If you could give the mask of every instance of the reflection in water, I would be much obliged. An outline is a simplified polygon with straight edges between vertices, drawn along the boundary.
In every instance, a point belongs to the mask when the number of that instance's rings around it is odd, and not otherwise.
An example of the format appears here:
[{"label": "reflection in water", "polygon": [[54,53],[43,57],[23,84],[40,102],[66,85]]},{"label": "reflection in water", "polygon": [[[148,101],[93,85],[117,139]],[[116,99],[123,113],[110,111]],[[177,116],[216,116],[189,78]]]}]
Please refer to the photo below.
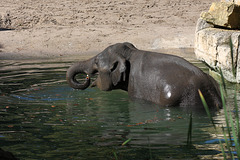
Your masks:
[{"label": "reflection in water", "polygon": [[[194,159],[199,156],[216,155],[220,153],[220,148],[208,149],[215,144],[214,139],[211,135],[212,128],[208,118],[204,112],[193,111],[193,144],[192,148],[186,147],[190,110],[185,110],[181,108],[162,108],[154,104],[140,101],[133,101],[129,100],[127,93],[121,90],[117,90],[110,92],[102,92],[95,88],[89,88],[83,91],[73,90],[65,83],[65,71],[72,63],[67,60],[51,61],[47,60],[21,61],[4,60],[0,62],[0,99],[1,103],[0,110],[0,146],[5,150],[13,152],[19,159],[114,159],[114,153],[121,159]],[[206,70],[203,64],[192,61],[193,63]],[[131,137],[131,141],[126,145],[122,146],[121,144]],[[220,124],[222,114],[216,116]]]}]

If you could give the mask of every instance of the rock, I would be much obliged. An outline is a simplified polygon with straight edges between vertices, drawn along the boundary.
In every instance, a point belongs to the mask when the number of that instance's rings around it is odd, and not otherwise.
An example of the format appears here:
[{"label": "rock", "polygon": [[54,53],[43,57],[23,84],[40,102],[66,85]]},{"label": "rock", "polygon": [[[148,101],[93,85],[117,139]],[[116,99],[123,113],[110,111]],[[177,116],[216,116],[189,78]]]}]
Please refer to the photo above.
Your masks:
[{"label": "rock", "polygon": [[197,22],[196,29],[195,33],[196,32],[197,32],[203,29],[209,28],[213,28],[214,26],[214,25],[207,22],[201,18],[199,18]]},{"label": "rock", "polygon": [[[240,31],[233,30],[229,30],[217,28],[206,28],[201,30],[197,30],[195,36],[195,53],[197,58],[205,62],[212,68],[217,71],[218,71],[222,70],[224,78],[229,81],[231,82],[235,82],[240,83]],[[231,56],[230,37],[233,45],[232,50],[233,48],[233,62]],[[197,28],[201,28],[201,26],[197,26]],[[234,67],[235,71],[233,69]],[[205,23],[200,23],[203,24]],[[235,73],[232,72],[234,71]]]},{"label": "rock", "polygon": [[[214,25],[228,28],[233,29],[240,29],[240,5],[235,4],[230,2],[213,2],[208,12],[202,12],[201,17],[203,19],[209,23],[213,24]],[[238,1],[237,3],[239,3]]]},{"label": "rock", "polygon": [[220,0],[223,2],[230,2],[234,3],[238,5],[240,5],[240,0]]},{"label": "rock", "polygon": [[235,0],[235,2],[234,3],[238,5],[240,5],[240,0]]}]

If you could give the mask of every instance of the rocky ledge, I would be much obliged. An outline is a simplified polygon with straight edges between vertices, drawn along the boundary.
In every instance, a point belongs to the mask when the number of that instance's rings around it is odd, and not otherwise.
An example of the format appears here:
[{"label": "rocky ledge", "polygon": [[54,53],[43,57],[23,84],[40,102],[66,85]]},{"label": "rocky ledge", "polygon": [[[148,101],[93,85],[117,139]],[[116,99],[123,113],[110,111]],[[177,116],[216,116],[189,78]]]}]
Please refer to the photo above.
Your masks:
[{"label": "rocky ledge", "polygon": [[[240,83],[240,31],[237,25],[236,21],[240,21],[240,10],[240,6],[229,2],[218,2],[212,4],[208,13],[202,13],[201,17],[198,21],[196,29],[195,38],[195,52],[196,56],[199,60],[203,61],[213,69],[218,72],[221,70],[225,79],[231,82]],[[234,21],[231,17],[233,16],[239,18]],[[226,22],[221,23],[219,19],[222,19]],[[225,11],[229,13],[222,14]],[[222,12],[217,14],[218,11]],[[234,25],[231,23],[234,22]],[[234,28],[230,27],[234,26]]]}]

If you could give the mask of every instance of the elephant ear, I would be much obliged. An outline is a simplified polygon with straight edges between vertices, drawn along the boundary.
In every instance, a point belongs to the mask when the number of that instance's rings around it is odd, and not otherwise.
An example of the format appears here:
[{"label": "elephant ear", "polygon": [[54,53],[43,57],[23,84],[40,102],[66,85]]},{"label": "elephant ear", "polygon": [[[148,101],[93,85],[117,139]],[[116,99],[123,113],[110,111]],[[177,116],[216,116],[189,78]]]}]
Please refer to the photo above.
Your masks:
[{"label": "elephant ear", "polygon": [[112,67],[111,70],[111,74],[113,85],[116,86],[120,81],[123,74],[123,81],[125,81],[126,73],[125,74],[126,70],[126,65],[125,58],[124,60],[121,56],[118,61],[114,62]]}]

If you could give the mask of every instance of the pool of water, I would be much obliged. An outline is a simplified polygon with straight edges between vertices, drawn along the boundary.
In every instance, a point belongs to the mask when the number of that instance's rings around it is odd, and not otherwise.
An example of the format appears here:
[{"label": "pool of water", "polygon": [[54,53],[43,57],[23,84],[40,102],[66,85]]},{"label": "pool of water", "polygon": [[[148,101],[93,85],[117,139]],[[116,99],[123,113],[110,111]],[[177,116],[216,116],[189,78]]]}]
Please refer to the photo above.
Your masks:
[{"label": "pool of water", "polygon": [[[18,158],[27,160],[38,159],[79,159],[83,160],[110,159],[136,159],[140,160],[153,159],[197,159],[203,157],[211,158],[218,155],[222,152],[219,147],[215,147],[216,143],[216,138],[213,132],[213,128],[205,112],[193,112],[193,123],[192,146],[187,146],[187,140],[190,112],[179,108],[161,108],[157,105],[140,101],[131,101],[126,92],[119,90],[108,92],[101,91],[96,88],[89,88],[83,91],[75,90],[68,86],[65,79],[66,69],[77,60],[63,58],[52,60],[47,59],[33,60],[0,60],[0,148],[11,152]],[[207,72],[207,69],[205,65],[193,59],[188,59],[193,63]],[[214,117],[221,123],[221,112]],[[233,91],[234,87],[228,84],[228,90]]]}]

